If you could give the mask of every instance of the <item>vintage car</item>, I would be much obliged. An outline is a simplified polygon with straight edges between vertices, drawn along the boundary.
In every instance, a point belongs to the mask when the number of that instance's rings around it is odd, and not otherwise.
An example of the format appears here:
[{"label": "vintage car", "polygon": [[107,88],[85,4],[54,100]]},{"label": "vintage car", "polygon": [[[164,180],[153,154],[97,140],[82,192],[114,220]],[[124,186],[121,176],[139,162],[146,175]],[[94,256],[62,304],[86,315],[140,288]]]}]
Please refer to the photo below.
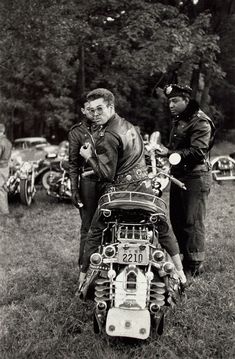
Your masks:
[{"label": "vintage car", "polygon": [[11,158],[10,166],[13,170],[19,163],[27,162],[34,163],[39,163],[38,170],[36,176],[37,177],[43,174],[47,169],[44,163],[45,158],[48,153],[58,153],[59,145],[52,145],[43,137],[25,137],[23,138],[18,138],[13,141],[13,148]]}]

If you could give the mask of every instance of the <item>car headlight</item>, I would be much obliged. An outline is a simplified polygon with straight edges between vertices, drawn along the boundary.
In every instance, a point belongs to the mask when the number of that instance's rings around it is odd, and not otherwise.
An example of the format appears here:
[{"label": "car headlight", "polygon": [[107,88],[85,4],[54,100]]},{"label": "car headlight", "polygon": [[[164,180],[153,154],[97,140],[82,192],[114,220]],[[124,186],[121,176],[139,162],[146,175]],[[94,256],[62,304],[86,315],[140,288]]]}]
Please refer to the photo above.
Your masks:
[{"label": "car headlight", "polygon": [[22,158],[19,156],[15,156],[17,157],[13,157],[11,160],[10,167],[12,167],[18,169],[20,168],[23,162]]}]

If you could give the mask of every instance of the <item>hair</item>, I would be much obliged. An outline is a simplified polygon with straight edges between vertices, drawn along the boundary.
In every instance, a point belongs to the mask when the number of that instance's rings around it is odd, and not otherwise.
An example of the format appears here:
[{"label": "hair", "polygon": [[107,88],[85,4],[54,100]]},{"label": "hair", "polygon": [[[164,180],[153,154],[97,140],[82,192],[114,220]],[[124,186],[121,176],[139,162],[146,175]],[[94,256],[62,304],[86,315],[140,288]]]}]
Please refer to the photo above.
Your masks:
[{"label": "hair", "polygon": [[107,102],[108,105],[114,105],[115,101],[115,99],[114,94],[110,91],[104,88],[98,88],[94,90],[93,90],[87,94],[87,99],[88,101],[92,101],[97,99],[99,98],[103,98],[105,102]]},{"label": "hair", "polygon": [[5,133],[6,128],[5,125],[6,124],[0,123],[0,131],[1,133]]},{"label": "hair", "polygon": [[80,108],[84,108],[84,105],[87,101],[87,93],[83,93],[79,98],[78,101],[77,101]]}]

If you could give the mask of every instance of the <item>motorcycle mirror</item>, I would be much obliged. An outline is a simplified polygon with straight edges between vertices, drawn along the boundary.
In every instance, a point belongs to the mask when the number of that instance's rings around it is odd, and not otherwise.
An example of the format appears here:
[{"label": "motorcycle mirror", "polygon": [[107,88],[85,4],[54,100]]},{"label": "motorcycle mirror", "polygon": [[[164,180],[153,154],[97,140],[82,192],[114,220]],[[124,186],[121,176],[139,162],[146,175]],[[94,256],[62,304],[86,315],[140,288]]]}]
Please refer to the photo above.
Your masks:
[{"label": "motorcycle mirror", "polygon": [[169,161],[171,165],[176,165],[180,163],[181,161],[181,155],[177,153],[172,153],[169,157]]},{"label": "motorcycle mirror", "polygon": [[155,131],[151,134],[150,139],[150,141],[149,142],[155,145],[156,145],[159,144],[157,145],[161,144],[161,135],[159,131]]}]

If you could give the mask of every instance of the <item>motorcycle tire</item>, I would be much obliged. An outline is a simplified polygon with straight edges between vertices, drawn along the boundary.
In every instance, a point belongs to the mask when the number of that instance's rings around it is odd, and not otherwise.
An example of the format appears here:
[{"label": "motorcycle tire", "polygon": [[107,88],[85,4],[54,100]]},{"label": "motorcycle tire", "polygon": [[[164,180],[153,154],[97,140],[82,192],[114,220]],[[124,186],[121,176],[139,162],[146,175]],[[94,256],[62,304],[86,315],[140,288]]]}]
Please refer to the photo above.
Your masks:
[{"label": "motorcycle tire", "polygon": [[51,178],[53,178],[58,175],[58,172],[56,171],[47,171],[42,177],[42,184],[45,190],[49,190],[50,186],[51,182],[50,184]]},{"label": "motorcycle tire", "polygon": [[21,179],[20,184],[20,198],[22,203],[27,206],[30,206],[32,202],[33,198],[33,194],[31,190],[31,181],[33,180],[25,179]]}]

